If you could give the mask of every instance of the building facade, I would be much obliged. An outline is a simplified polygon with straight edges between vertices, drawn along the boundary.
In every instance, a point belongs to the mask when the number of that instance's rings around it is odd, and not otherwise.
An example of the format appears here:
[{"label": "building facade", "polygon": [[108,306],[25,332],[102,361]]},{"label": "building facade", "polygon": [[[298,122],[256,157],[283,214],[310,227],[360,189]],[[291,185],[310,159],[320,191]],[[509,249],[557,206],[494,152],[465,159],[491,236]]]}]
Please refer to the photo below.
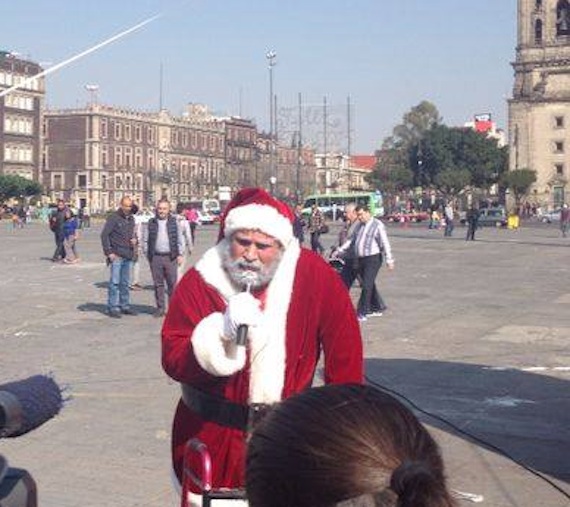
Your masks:
[{"label": "building facade", "polygon": [[214,196],[223,176],[225,143],[223,130],[217,123],[206,121],[193,122],[188,118],[175,118],[165,111],[157,113],[143,113],[95,104],[82,109],[45,112],[45,149],[43,173],[43,182],[51,200],[62,198],[80,208],[85,207],[95,214],[116,207],[124,195],[132,196],[139,205],[151,208],[159,197],[165,197],[175,202],[184,202]]},{"label": "building facade", "polygon": [[344,193],[358,191],[369,190],[370,186],[364,177],[371,173],[370,160],[375,160],[374,156],[349,156],[343,153],[337,153],[329,152],[326,154],[316,154],[316,179],[315,192],[325,194]]},{"label": "building facade", "polygon": [[32,78],[42,71],[41,67],[36,63],[20,58],[9,52],[0,51],[0,93],[17,85],[19,87],[0,98],[0,174],[14,174],[39,182],[41,178],[42,134],[42,123],[41,118],[45,92],[44,78]]},{"label": "building facade", "polygon": [[514,64],[515,78],[513,98],[509,100],[509,124],[510,170],[528,168],[537,171],[537,180],[531,190],[530,201],[547,208],[559,207],[568,197],[570,172],[570,4],[568,0],[518,0],[518,42]]},{"label": "building facade", "polygon": [[260,186],[272,191],[278,196],[292,201],[313,190],[315,179],[315,158],[313,149],[280,146],[265,135],[257,132],[256,124],[249,120],[234,117],[224,118],[212,116],[204,105],[190,104],[185,114],[177,118],[164,110],[157,113],[145,113],[106,106],[94,103],[84,108],[73,110],[51,110],[44,113],[45,144],[42,169],[44,186],[51,201],[61,198],[79,208],[86,208],[92,213],[102,213],[117,206],[122,196],[129,195],[141,206],[151,208],[159,197],[166,197],[175,204],[200,201],[207,198],[225,200],[243,187]]}]

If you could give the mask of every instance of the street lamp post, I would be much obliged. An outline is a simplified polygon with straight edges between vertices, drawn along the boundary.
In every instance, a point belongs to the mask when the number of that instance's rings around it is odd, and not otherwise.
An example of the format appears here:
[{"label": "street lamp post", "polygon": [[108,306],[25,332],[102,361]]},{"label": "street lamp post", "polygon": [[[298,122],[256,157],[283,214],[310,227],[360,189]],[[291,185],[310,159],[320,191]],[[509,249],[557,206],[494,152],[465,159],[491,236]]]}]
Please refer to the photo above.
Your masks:
[{"label": "street lamp post", "polygon": [[274,178],[275,170],[275,152],[274,139],[275,109],[273,87],[273,68],[276,64],[276,51],[271,50],[266,53],[266,57],[268,61],[269,77],[269,115],[270,117],[269,134],[270,164],[270,173]]},{"label": "street lamp post", "polygon": [[270,192],[273,197],[275,194],[275,187],[277,182],[277,178],[275,176],[271,176],[269,179],[270,185]]}]

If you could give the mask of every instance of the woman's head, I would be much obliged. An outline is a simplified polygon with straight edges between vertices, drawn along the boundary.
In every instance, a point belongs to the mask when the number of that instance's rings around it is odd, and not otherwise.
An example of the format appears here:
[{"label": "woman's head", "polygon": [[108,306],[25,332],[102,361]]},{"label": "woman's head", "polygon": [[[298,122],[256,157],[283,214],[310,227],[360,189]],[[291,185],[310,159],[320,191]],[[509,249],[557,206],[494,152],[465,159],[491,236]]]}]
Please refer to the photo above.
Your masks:
[{"label": "woman's head", "polygon": [[251,507],[412,507],[448,507],[453,505],[445,486],[442,460],[436,443],[412,413],[394,398],[372,387],[360,385],[331,385],[308,390],[285,401],[274,409],[255,429],[248,446],[246,479],[248,499]]}]

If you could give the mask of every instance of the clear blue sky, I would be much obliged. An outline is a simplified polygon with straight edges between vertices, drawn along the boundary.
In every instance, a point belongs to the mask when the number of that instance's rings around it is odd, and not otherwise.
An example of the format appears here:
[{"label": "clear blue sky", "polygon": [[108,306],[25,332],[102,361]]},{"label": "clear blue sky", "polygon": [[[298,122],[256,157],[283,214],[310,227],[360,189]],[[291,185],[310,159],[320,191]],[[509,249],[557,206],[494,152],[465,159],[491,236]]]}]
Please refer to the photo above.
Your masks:
[{"label": "clear blue sky", "polygon": [[61,70],[47,78],[47,105],[51,108],[84,106],[89,99],[84,84],[99,84],[99,102],[143,110],[157,110],[159,102],[159,69],[162,61],[164,70],[164,104],[173,114],[180,114],[188,102],[207,103],[215,112],[237,115],[253,118],[262,130],[269,125],[267,50],[274,49],[277,53],[274,81],[279,105],[296,106],[299,91],[306,103],[321,103],[326,95],[328,104],[342,106],[350,94],[352,105],[353,153],[372,153],[406,111],[424,99],[434,102],[448,125],[461,125],[475,114],[491,112],[501,127],[506,127],[506,99],[511,93],[513,75],[510,63],[514,59],[516,40],[516,0],[479,0],[475,2],[410,0],[214,0],[192,1],[168,0],[24,0],[3,2],[0,23],[0,49],[15,51],[36,61],[57,63],[161,11],[164,15],[147,26]]}]

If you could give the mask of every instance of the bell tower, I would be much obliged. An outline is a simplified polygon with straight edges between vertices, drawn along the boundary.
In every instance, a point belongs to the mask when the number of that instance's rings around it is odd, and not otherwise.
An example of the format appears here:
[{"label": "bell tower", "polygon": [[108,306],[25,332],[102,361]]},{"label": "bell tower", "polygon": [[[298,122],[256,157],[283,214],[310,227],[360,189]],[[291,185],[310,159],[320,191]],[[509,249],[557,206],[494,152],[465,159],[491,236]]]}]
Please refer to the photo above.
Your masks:
[{"label": "bell tower", "polygon": [[515,73],[513,97],[509,102],[510,169],[530,168],[537,171],[537,180],[529,199],[542,207],[558,207],[570,196],[568,182],[570,178],[570,0],[518,0],[518,32],[515,62],[512,63]]}]

